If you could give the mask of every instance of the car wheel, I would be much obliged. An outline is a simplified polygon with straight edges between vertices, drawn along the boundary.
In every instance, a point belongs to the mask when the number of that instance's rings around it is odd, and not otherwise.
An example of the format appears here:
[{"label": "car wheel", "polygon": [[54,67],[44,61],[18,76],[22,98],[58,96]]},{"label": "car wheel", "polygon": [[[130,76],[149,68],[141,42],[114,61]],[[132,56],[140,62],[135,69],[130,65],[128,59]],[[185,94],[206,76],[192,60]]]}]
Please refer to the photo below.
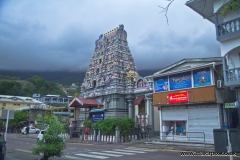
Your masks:
[{"label": "car wheel", "polygon": [[36,131],[36,134],[39,134],[39,131]]}]

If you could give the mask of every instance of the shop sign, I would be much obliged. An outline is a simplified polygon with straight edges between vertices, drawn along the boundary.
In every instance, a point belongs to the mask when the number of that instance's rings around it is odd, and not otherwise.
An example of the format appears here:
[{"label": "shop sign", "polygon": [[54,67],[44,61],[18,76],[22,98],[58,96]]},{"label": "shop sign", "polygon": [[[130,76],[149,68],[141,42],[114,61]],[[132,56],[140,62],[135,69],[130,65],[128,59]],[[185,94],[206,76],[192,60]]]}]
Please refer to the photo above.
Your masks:
[{"label": "shop sign", "polygon": [[188,92],[187,91],[184,91],[176,93],[168,94],[168,100],[169,104],[178,103],[182,103],[190,101],[189,100],[188,96]]},{"label": "shop sign", "polygon": [[184,73],[176,75],[170,76],[169,80],[170,82],[170,90],[176,90],[186,88],[190,88],[192,87],[191,76],[191,72],[187,72],[189,73]]},{"label": "shop sign", "polygon": [[194,87],[204,86],[209,85],[211,85],[211,82],[210,69],[203,69],[205,70],[201,70],[195,71],[193,73],[194,83]]},{"label": "shop sign", "polygon": [[233,103],[226,103],[224,104],[224,108],[236,108],[235,105],[234,101]]},{"label": "shop sign", "polygon": [[162,78],[159,78],[154,80],[154,84],[155,92],[156,92],[168,91],[168,78],[166,77]]},{"label": "shop sign", "polygon": [[104,120],[104,112],[98,112],[96,113],[92,113],[92,122],[96,122],[102,120]]}]

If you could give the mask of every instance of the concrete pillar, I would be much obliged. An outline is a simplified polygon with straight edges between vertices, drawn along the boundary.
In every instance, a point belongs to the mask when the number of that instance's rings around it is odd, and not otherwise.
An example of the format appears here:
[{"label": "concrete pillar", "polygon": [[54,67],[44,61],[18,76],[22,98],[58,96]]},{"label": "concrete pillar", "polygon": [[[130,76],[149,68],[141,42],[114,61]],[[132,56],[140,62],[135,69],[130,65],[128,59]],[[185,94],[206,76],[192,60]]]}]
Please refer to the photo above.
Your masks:
[{"label": "concrete pillar", "polygon": [[99,128],[98,130],[97,141],[101,141],[101,132]]},{"label": "concrete pillar", "polygon": [[118,127],[116,127],[115,130],[115,141],[116,143],[120,143],[120,131]]},{"label": "concrete pillar", "polygon": [[134,96],[130,94],[127,96],[126,97],[128,104],[129,119],[130,118],[134,118],[134,108],[133,103],[135,99],[135,96]]}]

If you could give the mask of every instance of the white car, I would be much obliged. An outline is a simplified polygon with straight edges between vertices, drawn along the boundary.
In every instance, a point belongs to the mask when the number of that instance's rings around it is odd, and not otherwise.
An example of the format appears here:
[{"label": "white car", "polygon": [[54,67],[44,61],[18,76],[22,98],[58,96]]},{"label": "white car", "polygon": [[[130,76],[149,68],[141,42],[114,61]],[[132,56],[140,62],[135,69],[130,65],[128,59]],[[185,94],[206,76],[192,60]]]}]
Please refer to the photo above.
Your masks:
[{"label": "white car", "polygon": [[37,138],[37,140],[41,140],[39,141],[43,140],[43,138],[45,130],[41,130],[38,135]]},{"label": "white car", "polygon": [[[38,134],[40,131],[40,129],[33,127],[29,127],[30,129],[29,130],[29,134],[33,134],[31,133]],[[23,135],[26,130],[26,127],[23,127],[21,131],[21,132]]]},{"label": "white car", "polygon": [[[38,135],[37,137],[37,141],[38,140],[42,141],[43,139],[45,130],[41,130]],[[60,137],[64,139],[65,135],[64,137],[64,134],[59,134],[59,138]]]}]

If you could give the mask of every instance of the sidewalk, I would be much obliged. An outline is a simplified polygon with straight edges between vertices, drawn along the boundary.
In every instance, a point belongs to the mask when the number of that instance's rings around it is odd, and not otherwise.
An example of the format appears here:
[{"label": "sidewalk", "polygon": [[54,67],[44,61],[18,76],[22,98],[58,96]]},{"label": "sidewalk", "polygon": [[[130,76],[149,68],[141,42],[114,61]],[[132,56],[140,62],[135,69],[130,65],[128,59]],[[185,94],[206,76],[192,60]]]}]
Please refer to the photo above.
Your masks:
[{"label": "sidewalk", "polygon": [[[212,144],[206,144],[206,146],[202,143],[190,143],[178,142],[174,142],[174,144],[171,142],[164,141],[158,142],[146,142],[149,140],[145,139],[140,139],[142,140],[134,140],[129,142],[123,143],[117,143],[120,145],[125,145],[131,147],[145,148],[158,149],[176,150],[189,151],[193,151],[198,152],[203,151],[210,152],[214,152],[214,145]],[[114,142],[108,142],[90,141],[82,141],[77,138],[74,138],[66,140],[67,143],[84,143],[101,145],[104,144],[117,144]]]}]

